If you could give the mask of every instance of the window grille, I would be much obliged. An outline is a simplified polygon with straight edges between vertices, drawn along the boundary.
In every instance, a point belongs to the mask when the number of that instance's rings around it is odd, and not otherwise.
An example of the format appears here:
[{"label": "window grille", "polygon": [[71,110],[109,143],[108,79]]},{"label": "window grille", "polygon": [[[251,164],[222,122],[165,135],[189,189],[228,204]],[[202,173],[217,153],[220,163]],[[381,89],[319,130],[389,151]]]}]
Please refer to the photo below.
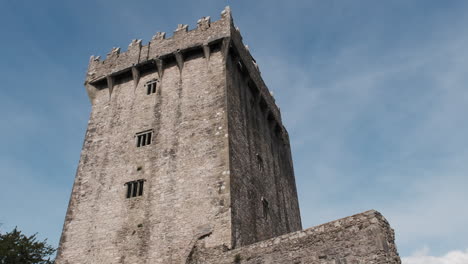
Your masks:
[{"label": "window grille", "polygon": [[127,186],[127,191],[126,198],[131,198],[144,195],[143,194],[143,189],[145,180],[142,179],[138,180],[125,183],[125,186]]},{"label": "window grille", "polygon": [[153,132],[152,130],[150,130],[146,131],[140,132],[136,134],[136,141],[137,139],[136,146],[138,147],[142,147],[151,144],[152,140],[152,136]]},{"label": "window grille", "polygon": [[146,82],[147,91],[147,95],[149,95],[155,93],[156,93],[157,80],[153,80],[151,81],[147,83]]}]

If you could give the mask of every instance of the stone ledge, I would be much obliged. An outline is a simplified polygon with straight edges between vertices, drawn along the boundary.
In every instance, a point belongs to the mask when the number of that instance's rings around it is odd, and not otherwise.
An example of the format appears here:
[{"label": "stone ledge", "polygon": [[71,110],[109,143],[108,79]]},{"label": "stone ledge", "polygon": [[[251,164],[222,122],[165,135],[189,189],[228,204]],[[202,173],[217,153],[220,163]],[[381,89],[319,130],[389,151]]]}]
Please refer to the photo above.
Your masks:
[{"label": "stone ledge", "polygon": [[[85,84],[92,105],[94,98],[99,89],[104,89],[96,86],[97,82],[105,82],[105,87],[109,88],[109,98],[112,91],[113,78],[125,73],[137,71],[136,69],[145,65],[150,65],[156,61],[162,61],[166,59],[177,59],[177,55],[183,60],[184,54],[200,47],[201,52],[205,52],[205,58],[209,53],[210,45],[225,45],[227,49],[234,49],[245,66],[251,79],[256,86],[269,110],[280,127],[281,135],[286,142],[289,142],[288,132],[282,124],[281,117],[281,113],[275,101],[268,88],[262,79],[260,71],[247,46],[244,45],[239,29],[234,26],[231,12],[229,7],[226,7],[218,21],[212,22],[209,17],[204,17],[197,21],[197,28],[189,31],[187,25],[179,24],[172,37],[166,39],[166,34],[163,32],[157,32],[148,44],[143,46],[141,40],[134,40],[130,43],[127,51],[122,53],[120,48],[113,48],[104,60],[101,60],[100,56],[91,56],[89,63]],[[158,70],[164,72],[164,63],[157,66]],[[229,53],[226,49],[224,52]]]},{"label": "stone ledge", "polygon": [[372,210],[344,218],[311,228],[281,236],[240,248],[229,250],[218,248],[205,248],[202,240],[195,246],[192,256],[187,263],[193,264],[202,263],[224,264],[233,263],[255,264],[264,263],[270,263],[317,264],[321,263],[340,264],[362,263],[385,264],[401,264],[394,241],[394,232],[386,220],[379,212]]}]

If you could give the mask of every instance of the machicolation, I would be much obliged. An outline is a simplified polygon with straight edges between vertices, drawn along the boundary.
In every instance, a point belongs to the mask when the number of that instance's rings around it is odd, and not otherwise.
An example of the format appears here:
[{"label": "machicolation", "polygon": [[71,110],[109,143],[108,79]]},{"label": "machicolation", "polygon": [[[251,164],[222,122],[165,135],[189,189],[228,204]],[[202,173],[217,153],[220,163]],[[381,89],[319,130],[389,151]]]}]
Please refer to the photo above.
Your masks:
[{"label": "machicolation", "polygon": [[247,264],[273,263],[316,264],[396,264],[401,263],[394,241],[394,232],[383,216],[375,211],[369,211],[303,230],[301,221],[288,132],[282,123],[280,111],[262,78],[257,64],[233,22],[230,9],[226,7],[218,21],[212,22],[208,16],[198,20],[196,29],[190,30],[187,25],[180,24],[169,39],[164,32],[157,32],[145,46],[141,40],[133,40],[125,53],[114,47],[104,60],[91,56],[85,82],[92,109],[56,259],[56,264],[109,263],[151,264],[155,263],[216,264],[240,263]]}]

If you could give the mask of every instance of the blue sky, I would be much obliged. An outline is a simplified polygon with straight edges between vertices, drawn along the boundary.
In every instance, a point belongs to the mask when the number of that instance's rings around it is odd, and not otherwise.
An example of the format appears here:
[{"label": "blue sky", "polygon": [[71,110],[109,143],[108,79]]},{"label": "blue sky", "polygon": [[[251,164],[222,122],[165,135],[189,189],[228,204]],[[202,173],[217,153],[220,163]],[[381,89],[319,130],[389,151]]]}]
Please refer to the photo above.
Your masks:
[{"label": "blue sky", "polygon": [[[193,1],[53,0],[46,1],[4,0],[0,2],[0,48],[3,52],[0,62],[1,81],[0,98],[0,179],[2,183],[0,194],[0,220],[2,231],[16,226],[28,233],[39,232],[40,237],[46,237],[57,246],[86,127],[90,107],[83,83],[89,55],[105,55],[114,47],[126,48],[132,39],[141,38],[145,44],[157,31],[173,32],[178,24],[188,24],[192,29],[201,16],[210,16],[216,21],[225,5],[231,5],[235,21],[259,66],[282,111],[283,120],[290,133],[304,228],[370,209],[381,211],[396,230],[398,248],[406,263],[441,263],[454,254],[468,255],[468,212],[466,205],[468,198],[468,150],[466,114],[468,103],[468,1],[394,0],[390,1],[358,0],[234,1],[208,0]],[[416,262],[431,257],[436,262]]]}]

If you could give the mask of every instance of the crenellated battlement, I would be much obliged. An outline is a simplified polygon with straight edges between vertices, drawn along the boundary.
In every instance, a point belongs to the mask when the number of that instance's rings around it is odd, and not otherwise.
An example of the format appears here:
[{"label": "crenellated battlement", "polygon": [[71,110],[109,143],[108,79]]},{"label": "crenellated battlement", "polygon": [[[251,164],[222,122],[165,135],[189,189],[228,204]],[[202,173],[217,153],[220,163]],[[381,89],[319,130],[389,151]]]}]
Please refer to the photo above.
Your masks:
[{"label": "crenellated battlement", "polygon": [[211,21],[209,16],[207,17],[203,17],[197,21],[198,29],[205,30],[209,28],[211,24]]},{"label": "crenellated battlement", "polygon": [[[210,17],[202,17],[197,22],[197,28],[190,30],[187,24],[179,24],[170,38],[166,38],[166,32],[157,32],[151,39],[147,45],[143,45],[141,39],[132,40],[126,52],[121,52],[120,48],[114,47],[103,61],[100,56],[91,56],[85,83],[91,102],[93,102],[96,91],[102,88],[102,84],[109,89],[109,93],[112,94],[113,79],[120,75],[131,72],[137,85],[139,76],[138,69],[150,63],[154,63],[162,76],[166,60],[175,60],[182,71],[184,61],[184,55],[195,50],[203,52],[205,58],[209,59],[210,53],[215,46],[226,56],[231,53],[236,54],[236,63],[245,68],[249,79],[253,86],[258,90],[261,99],[259,103],[265,106],[268,117],[277,120],[276,124],[281,124],[281,115],[274,99],[263,80],[258,65],[250,53],[249,47],[243,44],[239,28],[234,26],[231,9],[227,6],[222,12],[219,20],[212,22]],[[287,137],[287,131],[280,125],[279,129]],[[96,87],[99,82],[101,88]]]},{"label": "crenellated battlement", "polygon": [[92,109],[55,262],[59,264],[93,263],[112,264],[117,262],[138,264],[203,263],[209,264],[304,263],[351,263],[401,264],[394,242],[394,234],[387,221],[376,211],[367,212],[301,231],[302,226],[290,144],[288,134],[282,123],[279,109],[262,78],[257,63],[244,43],[239,29],[234,26],[230,9],[226,7],[218,21],[211,22],[210,17],[203,17],[197,21],[195,29],[190,30],[188,25],[178,24],[172,36],[166,38],[166,32],[157,32],[147,44],[138,39],[131,40],[126,51],[113,47],[105,58],[91,56],[85,84],[92,105]]},{"label": "crenellated battlement", "polygon": [[179,24],[174,32],[172,37],[166,38],[166,32],[157,32],[151,39],[147,45],[142,45],[142,40],[134,40],[130,43],[127,51],[121,52],[120,48],[112,48],[105,59],[101,60],[100,56],[91,56],[85,83],[93,84],[110,76],[114,76],[135,66],[146,63],[157,58],[162,58],[172,54],[177,51],[183,52],[199,46],[206,46],[219,41],[225,38],[229,38],[231,34],[231,28],[233,24],[230,8],[226,6],[221,15],[221,19],[212,23],[209,17],[203,17],[197,21],[197,28],[190,30],[187,24]]}]

